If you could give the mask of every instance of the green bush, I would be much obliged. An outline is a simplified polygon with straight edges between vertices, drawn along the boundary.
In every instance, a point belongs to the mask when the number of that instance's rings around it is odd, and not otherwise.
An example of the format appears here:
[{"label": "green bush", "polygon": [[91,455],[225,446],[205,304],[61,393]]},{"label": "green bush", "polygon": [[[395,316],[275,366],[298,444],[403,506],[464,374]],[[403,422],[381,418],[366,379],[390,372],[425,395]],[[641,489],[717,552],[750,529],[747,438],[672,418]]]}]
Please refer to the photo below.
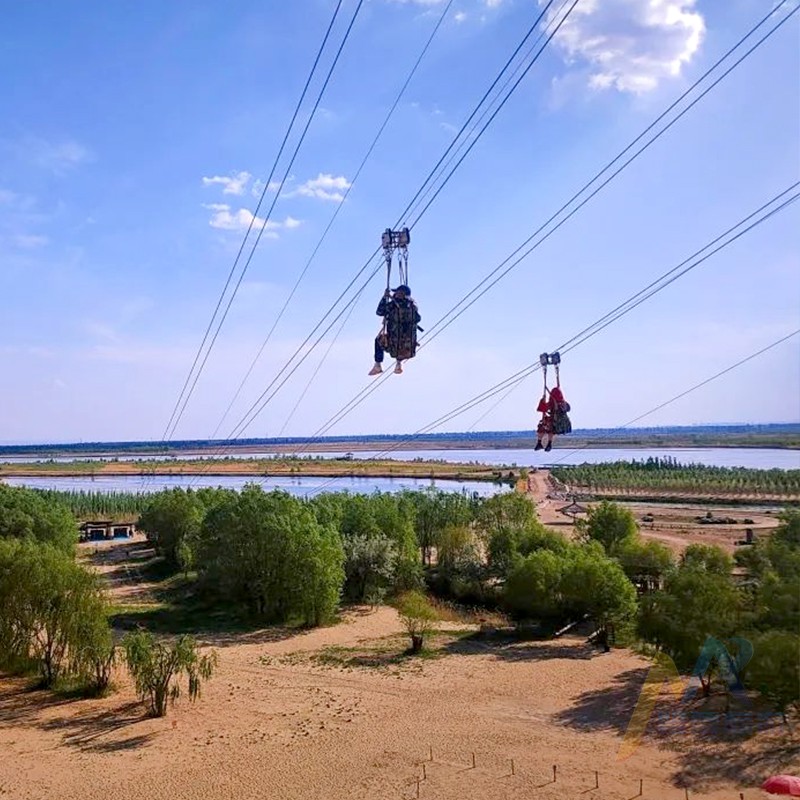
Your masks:
[{"label": "green bush", "polygon": [[146,703],[150,716],[161,717],[166,716],[168,701],[175,702],[181,694],[180,678],[186,676],[190,701],[195,701],[200,695],[202,683],[210,680],[217,665],[217,653],[201,656],[193,639],[187,636],[183,636],[171,643],[156,640],[150,632],[136,631],[125,636],[123,643],[126,664],[134,680],[137,693],[141,701]]},{"label": "green bush", "polygon": [[411,653],[419,653],[424,646],[425,637],[433,630],[437,615],[435,610],[426,597],[420,592],[411,590],[398,597],[397,607],[403,625],[411,640]]}]

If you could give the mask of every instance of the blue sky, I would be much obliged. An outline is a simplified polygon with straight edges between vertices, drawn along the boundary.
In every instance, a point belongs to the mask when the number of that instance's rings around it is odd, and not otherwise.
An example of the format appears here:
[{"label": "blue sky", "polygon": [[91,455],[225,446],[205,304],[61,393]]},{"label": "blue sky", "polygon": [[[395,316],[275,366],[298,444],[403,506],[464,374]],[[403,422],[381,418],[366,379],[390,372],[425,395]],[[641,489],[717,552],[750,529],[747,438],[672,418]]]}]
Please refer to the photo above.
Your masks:
[{"label": "blue sky", "polygon": [[[61,2],[44,14],[34,3],[6,8],[0,36],[0,341],[1,441],[160,439],[252,212],[334,6],[333,0],[230,7],[204,0],[135,3]],[[412,432],[552,349],[792,183],[800,173],[799,13],[621,176],[409,364],[402,378],[392,378],[331,432]],[[576,11],[413,232],[410,283],[426,324],[431,325],[667,106],[772,6],[772,0],[580,0]],[[620,424],[800,326],[800,204],[795,204],[564,358],[564,388],[580,428]],[[176,436],[209,437],[341,197],[444,6],[435,0],[367,0]],[[227,433],[378,244],[381,229],[394,222],[539,11],[535,0],[455,0],[432,46],[221,433]],[[646,420],[642,424],[787,421],[800,419],[800,337]],[[367,383],[381,282],[370,284],[285,433],[310,435]],[[540,385],[536,375],[480,421],[480,429],[531,429]],[[246,433],[276,436],[327,345],[326,339]],[[467,430],[486,408],[479,408],[449,423],[449,430]],[[332,40],[338,43],[356,0],[346,0]]]}]

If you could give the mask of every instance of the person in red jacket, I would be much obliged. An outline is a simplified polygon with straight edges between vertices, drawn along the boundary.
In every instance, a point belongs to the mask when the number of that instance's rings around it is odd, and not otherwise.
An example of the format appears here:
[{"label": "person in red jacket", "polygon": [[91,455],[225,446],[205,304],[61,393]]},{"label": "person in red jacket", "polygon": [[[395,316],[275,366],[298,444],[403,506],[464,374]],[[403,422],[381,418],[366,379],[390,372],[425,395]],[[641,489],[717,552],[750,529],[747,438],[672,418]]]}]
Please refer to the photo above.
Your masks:
[{"label": "person in red jacket", "polygon": [[534,450],[544,449],[546,453],[551,451],[555,435],[571,433],[572,429],[571,422],[568,416],[570,406],[565,399],[559,385],[550,390],[546,389],[537,407],[537,412],[541,413],[542,417],[537,427],[537,442]]}]

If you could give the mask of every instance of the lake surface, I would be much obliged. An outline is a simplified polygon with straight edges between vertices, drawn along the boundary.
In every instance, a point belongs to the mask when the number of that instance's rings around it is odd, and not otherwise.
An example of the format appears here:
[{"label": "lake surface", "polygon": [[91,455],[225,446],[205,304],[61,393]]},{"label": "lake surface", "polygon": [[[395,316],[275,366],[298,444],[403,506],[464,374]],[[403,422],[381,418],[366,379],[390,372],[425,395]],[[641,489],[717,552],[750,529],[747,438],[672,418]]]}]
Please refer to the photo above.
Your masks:
[{"label": "lake surface", "polygon": [[90,476],[74,477],[7,477],[4,482],[13,486],[25,486],[36,489],[53,489],[63,491],[109,492],[130,492],[149,493],[176,487],[188,488],[221,487],[239,490],[249,483],[260,483],[266,491],[280,489],[294,495],[303,496],[323,492],[345,491],[362,494],[370,494],[376,491],[393,492],[434,488],[445,491],[459,492],[486,497],[509,490],[508,485],[498,485],[490,482],[421,478],[388,478],[344,477],[333,479],[302,476],[288,477],[271,477],[263,480],[257,476],[224,476],[204,475],[195,480],[194,476],[114,476],[96,477],[93,481]]},{"label": "lake surface", "polygon": [[[353,454],[356,459],[368,459],[380,454],[383,459],[412,460],[416,459],[455,462],[473,462],[544,467],[559,464],[568,465],[626,460],[645,460],[650,457],[671,457],[681,462],[726,467],[800,469],[800,450],[753,448],[585,448],[574,450],[564,447],[548,453],[531,449],[507,449],[397,450],[384,454],[383,451],[358,451]],[[100,456],[81,460],[159,461],[168,459],[185,460],[202,458],[202,456],[181,454],[177,456],[154,456],[144,459],[140,456]],[[28,456],[0,457],[0,463],[29,463],[44,459],[35,459]],[[237,458],[263,459],[273,457],[275,452],[236,454]],[[315,453],[313,457],[326,458],[342,457],[346,452]],[[60,457],[52,460],[61,463],[68,463],[76,459],[70,457]]]}]

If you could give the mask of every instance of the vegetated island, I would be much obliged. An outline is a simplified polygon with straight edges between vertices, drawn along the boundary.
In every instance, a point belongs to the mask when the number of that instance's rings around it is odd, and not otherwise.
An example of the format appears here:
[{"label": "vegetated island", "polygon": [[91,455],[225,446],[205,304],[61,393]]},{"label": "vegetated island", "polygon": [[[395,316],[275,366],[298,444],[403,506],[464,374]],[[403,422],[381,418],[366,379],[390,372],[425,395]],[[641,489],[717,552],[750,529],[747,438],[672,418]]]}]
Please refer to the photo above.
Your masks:
[{"label": "vegetated island", "polygon": [[[241,438],[231,443],[219,440],[132,441],[25,444],[0,445],[0,457],[35,458],[121,456],[215,455],[222,452],[242,455],[261,452],[280,453],[314,453],[380,451],[389,448],[398,451],[508,449],[531,449],[536,441],[535,431],[500,431],[432,433],[414,436],[407,434],[388,434],[318,437]],[[655,448],[735,447],[800,449],[800,423],[753,425],[714,425],[617,429],[576,429],[571,436],[557,439],[555,447],[628,448]]]},{"label": "vegetated island", "polygon": [[352,477],[394,478],[403,477],[481,481],[515,480],[520,477],[521,469],[513,466],[501,466],[478,463],[455,463],[439,460],[426,460],[419,458],[411,461],[344,458],[332,458],[296,457],[277,455],[270,458],[245,458],[241,457],[149,460],[91,460],[18,462],[0,463],[0,480],[4,477],[83,477],[196,475],[215,476],[291,477],[300,476],[327,478]]}]

